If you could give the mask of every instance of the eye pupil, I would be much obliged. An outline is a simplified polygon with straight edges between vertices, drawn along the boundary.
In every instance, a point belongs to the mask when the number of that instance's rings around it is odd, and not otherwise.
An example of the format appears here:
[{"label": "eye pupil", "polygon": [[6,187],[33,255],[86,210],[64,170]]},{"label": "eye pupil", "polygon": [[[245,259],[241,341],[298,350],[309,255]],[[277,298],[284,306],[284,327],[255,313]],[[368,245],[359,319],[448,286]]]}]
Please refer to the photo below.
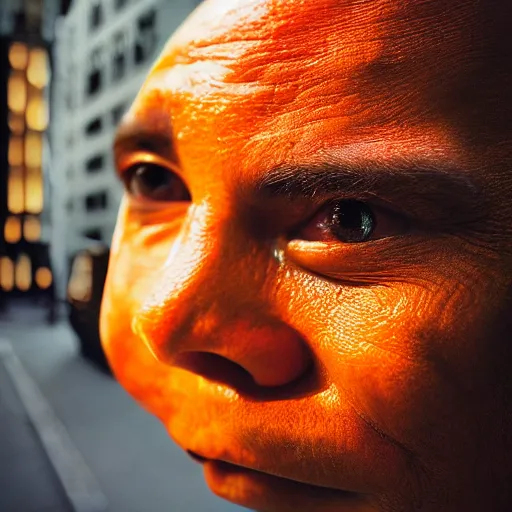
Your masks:
[{"label": "eye pupil", "polygon": [[186,186],[180,178],[175,173],[164,167],[151,164],[145,164],[136,166],[127,172],[125,180],[127,188],[131,195],[135,197],[161,202],[182,201],[190,201],[190,195]]},{"label": "eye pupil", "polygon": [[363,242],[369,239],[375,227],[375,220],[371,209],[364,203],[360,201],[350,200],[342,201],[335,204],[332,210],[330,221],[333,234],[341,241],[351,243]]}]

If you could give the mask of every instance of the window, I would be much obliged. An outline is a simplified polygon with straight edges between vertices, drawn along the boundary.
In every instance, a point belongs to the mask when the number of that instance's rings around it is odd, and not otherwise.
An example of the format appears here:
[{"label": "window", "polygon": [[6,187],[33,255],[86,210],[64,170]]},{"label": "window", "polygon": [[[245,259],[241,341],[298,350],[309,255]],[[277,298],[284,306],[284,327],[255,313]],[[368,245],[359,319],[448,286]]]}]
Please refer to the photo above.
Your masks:
[{"label": "window", "polygon": [[101,132],[102,128],[102,119],[101,117],[97,117],[88,122],[85,128],[85,133],[90,136],[95,135]]},{"label": "window", "polygon": [[101,89],[103,85],[103,50],[98,48],[92,52],[89,63],[90,66],[87,81],[87,92],[88,96],[92,96],[98,93]]},{"label": "window", "polygon": [[86,211],[90,212],[99,210],[103,210],[107,208],[108,199],[106,191],[96,193],[92,194],[88,194],[85,198],[85,203]]},{"label": "window", "polygon": [[138,19],[135,41],[134,57],[137,64],[143,63],[151,58],[156,47],[157,38],[156,35],[156,13],[154,9],[152,9]]},{"label": "window", "polygon": [[104,156],[102,155],[97,155],[87,160],[86,165],[86,171],[90,173],[92,173],[97,172],[102,170],[104,166]]},{"label": "window", "polygon": [[120,32],[114,36],[114,41],[113,45],[114,49],[113,60],[113,68],[112,75],[114,82],[120,79],[124,76],[126,69],[126,37],[124,33]]},{"label": "window", "polygon": [[91,31],[99,27],[103,22],[103,11],[102,7],[101,2],[97,1],[91,5],[90,12],[89,26]]},{"label": "window", "polygon": [[121,104],[117,106],[112,110],[112,121],[115,126],[119,123],[125,112],[126,108],[125,104]]}]

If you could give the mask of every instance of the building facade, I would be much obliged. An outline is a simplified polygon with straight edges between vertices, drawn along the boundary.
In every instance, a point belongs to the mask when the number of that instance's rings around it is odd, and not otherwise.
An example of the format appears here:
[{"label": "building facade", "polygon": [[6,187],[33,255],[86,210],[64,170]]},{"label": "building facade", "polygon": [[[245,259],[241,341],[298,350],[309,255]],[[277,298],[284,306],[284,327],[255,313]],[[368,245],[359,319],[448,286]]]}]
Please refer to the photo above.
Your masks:
[{"label": "building facade", "polygon": [[116,127],[135,97],[151,65],[171,34],[200,2],[196,0],[73,0],[68,13],[57,21],[53,56],[54,68],[51,119],[52,169],[50,174],[52,193],[52,253],[59,295],[64,296],[70,261],[74,254],[85,247],[90,239],[110,243],[123,190],[115,175],[111,147]]},{"label": "building facade", "polygon": [[7,0],[0,5],[0,241],[0,299],[15,296],[42,295],[53,298],[53,275],[49,249],[49,240],[51,231],[49,209],[45,206],[50,203],[51,192],[47,186],[51,153],[48,142],[49,102],[49,89],[51,77],[50,53],[54,21],[63,8],[59,0]]}]

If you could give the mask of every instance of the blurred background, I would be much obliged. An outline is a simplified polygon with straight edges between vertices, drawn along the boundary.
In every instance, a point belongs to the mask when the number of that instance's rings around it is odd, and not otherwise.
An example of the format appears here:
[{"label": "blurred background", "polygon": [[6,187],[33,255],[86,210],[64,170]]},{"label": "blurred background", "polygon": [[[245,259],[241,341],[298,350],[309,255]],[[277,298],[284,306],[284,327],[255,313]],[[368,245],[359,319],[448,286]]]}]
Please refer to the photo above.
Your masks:
[{"label": "blurred background", "polygon": [[0,512],[95,512],[230,511],[243,510],[213,497],[204,484],[201,467],[176,448],[159,422],[140,409],[112,378],[99,342],[98,316],[109,255],[109,247],[122,191],[113,169],[111,146],[116,126],[135,97],[151,65],[168,38],[200,1],[188,0],[0,0],[0,465]]}]

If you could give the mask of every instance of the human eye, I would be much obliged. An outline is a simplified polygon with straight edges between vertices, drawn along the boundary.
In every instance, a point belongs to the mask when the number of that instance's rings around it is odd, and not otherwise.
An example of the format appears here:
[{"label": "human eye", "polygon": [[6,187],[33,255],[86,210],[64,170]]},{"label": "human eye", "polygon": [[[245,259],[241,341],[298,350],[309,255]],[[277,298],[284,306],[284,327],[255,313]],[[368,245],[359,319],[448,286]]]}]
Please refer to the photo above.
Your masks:
[{"label": "human eye", "polygon": [[133,165],[128,169],[122,173],[122,179],[126,190],[130,197],[139,201],[155,203],[186,202],[190,202],[191,198],[190,192],[184,182],[177,174],[167,167],[153,163],[139,163]]},{"label": "human eye", "polygon": [[408,232],[410,228],[409,220],[403,215],[382,206],[373,204],[364,200],[348,199],[330,201],[314,214],[308,221],[292,233],[292,239],[316,242],[327,242],[349,244],[358,244],[395,236],[402,235]]}]

